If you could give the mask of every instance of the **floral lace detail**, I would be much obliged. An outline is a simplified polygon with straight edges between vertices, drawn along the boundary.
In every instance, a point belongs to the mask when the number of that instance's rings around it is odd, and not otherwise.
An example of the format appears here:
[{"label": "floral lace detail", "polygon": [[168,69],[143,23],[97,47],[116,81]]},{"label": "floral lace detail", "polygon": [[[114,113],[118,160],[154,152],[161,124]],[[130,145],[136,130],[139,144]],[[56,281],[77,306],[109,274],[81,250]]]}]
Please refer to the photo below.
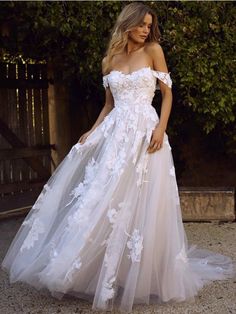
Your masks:
[{"label": "floral lace detail", "polygon": [[103,133],[104,137],[107,137],[109,133],[110,128],[114,125],[115,122],[113,118],[109,115],[105,117],[103,121],[103,123],[101,129]]},{"label": "floral lace detail", "polygon": [[126,154],[125,149],[121,149],[116,157],[116,155],[111,155],[108,161],[107,166],[110,171],[111,171],[111,175],[116,175],[120,176],[122,174],[124,165],[125,165],[126,161]]},{"label": "floral lace detail", "polygon": [[116,220],[118,211],[114,208],[110,208],[112,209],[109,209],[107,213],[107,217],[109,218],[110,223],[112,223],[112,225],[115,221]]},{"label": "floral lace detail", "polygon": [[[77,187],[74,188],[70,194],[73,196],[69,203],[65,204],[68,206],[75,200],[74,212],[67,217],[68,225],[67,223],[66,231],[70,231],[72,227],[84,229],[85,233],[89,231],[86,228],[91,212],[95,205],[99,200],[105,192],[104,187],[102,189],[101,186],[102,182],[106,180],[107,177],[105,173],[103,180],[100,176],[96,175],[99,168],[99,163],[93,158],[91,158],[87,165],[85,169],[85,174],[83,182],[80,182]],[[86,235],[84,233],[84,238]]]},{"label": "floral lace detail", "polygon": [[[115,208],[111,207],[111,204],[109,210],[107,212],[107,216],[110,222],[113,226],[114,228],[114,223],[115,223],[118,217],[118,213],[120,212],[122,208],[126,207],[127,209],[127,203],[123,202],[122,202],[118,204],[119,209],[118,210]],[[121,223],[125,223],[126,217],[123,217],[123,222],[122,219],[122,215],[119,220],[119,224],[121,221]],[[104,241],[107,243],[109,241],[109,237],[108,240]]]},{"label": "floral lace detail", "polygon": [[103,76],[103,84],[104,88],[107,88],[109,86],[108,81],[108,77],[107,76]]},{"label": "floral lace detail", "polygon": [[92,182],[95,177],[99,165],[98,162],[97,163],[93,157],[92,157],[90,161],[88,163],[85,169],[85,174],[83,182],[80,182],[77,187],[74,188],[70,194],[70,195],[74,196],[73,197],[69,203],[65,205],[67,206],[73,202],[74,200],[83,195],[88,188],[89,184]]},{"label": "floral lace detail", "polygon": [[117,269],[123,249],[123,241],[120,239],[127,237],[127,232],[125,231],[130,219],[129,204],[125,202],[118,203],[119,211],[110,205],[110,209],[108,210],[107,215],[112,226],[112,230],[109,235],[108,239],[104,240],[101,245],[105,244],[107,248],[104,257],[104,263],[106,270],[103,281],[102,288],[102,299],[104,302],[113,297],[116,290],[115,291],[114,283],[116,279],[116,273]]},{"label": "floral lace detail", "polygon": [[[143,67],[129,74],[122,73],[122,72],[117,70],[113,70],[108,74],[103,76],[103,84],[104,88],[107,88],[110,84],[111,80],[113,83],[111,87],[114,87],[114,82],[112,79],[114,76],[116,84],[116,87],[121,86],[121,83],[123,83],[123,88],[129,87],[129,80],[132,80],[134,77],[136,82],[140,77],[142,80],[143,85],[150,84],[150,77],[157,78],[169,87],[171,88],[172,86],[172,81],[170,75],[171,72],[167,72],[169,73],[154,70],[149,67]],[[160,89],[159,86],[156,86],[156,89]],[[122,81],[119,81],[119,78],[122,78]]]},{"label": "floral lace detail", "polygon": [[51,245],[52,247],[50,251],[50,255],[49,253],[50,257],[50,261],[54,262],[56,259],[58,255],[57,249],[56,251],[55,246],[55,244],[54,243]]},{"label": "floral lace detail", "polygon": [[143,237],[140,233],[138,229],[134,229],[134,230],[129,241],[127,242],[127,246],[130,250],[130,254],[128,254],[128,258],[131,258],[132,262],[140,262],[142,249],[143,249],[143,244],[142,246],[143,241]]},{"label": "floral lace detail", "polygon": [[[114,141],[114,145],[109,145],[106,154],[106,160],[102,160],[105,167],[103,172],[98,174],[99,164],[94,158],[90,160],[85,168],[84,180],[75,187],[70,194],[73,198],[65,205],[68,206],[74,201],[76,205],[75,212],[68,217],[68,222],[67,231],[73,226],[81,227],[85,226],[89,218],[90,213],[95,204],[102,196],[105,192],[105,187],[113,177],[114,175],[119,177],[122,173],[124,171],[124,167],[126,163],[126,151],[124,147],[122,147],[122,143],[127,140],[127,135],[125,131],[124,132],[125,125],[121,126],[117,132],[117,134],[114,134],[116,141]],[[102,131],[106,133],[114,122],[111,117],[107,117],[104,125],[102,125]],[[104,186],[102,189],[101,186],[102,182],[104,182]]]},{"label": "floral lace detail", "polygon": [[77,198],[80,196],[83,194],[84,194],[86,187],[85,188],[85,183],[81,182],[80,182],[78,186],[75,188],[74,189],[71,193],[71,195],[75,195],[73,196]]},{"label": "floral lace detail", "polygon": [[147,173],[148,169],[147,164],[148,166],[148,161],[149,157],[147,152],[145,152],[140,159],[136,166],[136,171],[138,175],[138,177],[136,183],[138,187],[141,187],[144,182],[148,182],[149,181],[145,181],[145,174]]},{"label": "floral lace detail", "polygon": [[35,203],[34,204],[31,209],[31,210],[35,212],[27,219],[27,218],[23,221],[22,226],[28,226],[31,228],[24,241],[22,246],[20,250],[21,252],[25,249],[29,249],[34,246],[34,244],[38,239],[40,234],[44,233],[45,232],[45,228],[43,222],[41,221],[39,216],[40,212],[40,207],[43,206],[43,200],[44,202],[46,196],[51,192],[51,188],[47,182],[43,187],[43,188]]},{"label": "floral lace detail", "polygon": [[[46,183],[43,187],[42,191],[41,192],[36,201],[32,207],[32,210],[39,210],[39,209],[42,204],[42,202],[45,197],[47,193],[51,191],[51,187]],[[33,222],[31,218],[30,220],[32,222]],[[27,224],[29,225],[28,222]]]},{"label": "floral lace detail", "polygon": [[[114,98],[114,110],[104,120],[101,127],[101,130],[105,138],[109,135],[114,139],[114,144],[107,152],[108,157],[106,163],[108,169],[112,175],[116,174],[120,176],[125,166],[127,157],[127,149],[125,145],[132,135],[131,152],[138,176],[137,179],[137,185],[141,187],[143,182],[145,182],[144,178],[147,171],[148,155],[140,156],[140,152],[145,145],[149,144],[153,131],[159,119],[154,107],[151,105],[155,90],[157,76],[167,82],[167,73],[155,71],[148,67],[144,67],[128,75],[116,70],[112,71],[103,77],[103,81],[105,86],[109,85]],[[142,118],[142,127],[138,127]],[[114,128],[113,125],[120,126]]]},{"label": "floral lace detail", "polygon": [[74,144],[70,151],[67,155],[66,158],[70,160],[75,156],[77,157],[78,153],[80,155],[82,155],[84,150],[89,146],[92,146],[92,141],[91,143],[88,139],[88,137],[86,141],[84,144],[78,143]]},{"label": "floral lace detail", "polygon": [[89,216],[83,210],[83,204],[81,207],[81,204],[79,208],[72,216],[71,214],[68,218],[68,223],[67,230],[70,230],[70,226],[71,227],[74,225],[81,225],[85,224],[88,220]]},{"label": "floral lace detail", "polygon": [[119,130],[116,132],[114,136],[115,136],[116,141],[120,144],[123,142],[128,142],[127,130],[126,132],[125,127],[125,123],[124,125],[121,121],[119,125]]},{"label": "floral lace detail", "polygon": [[152,70],[153,71],[153,75],[163,82],[164,83],[170,88],[172,87],[172,81],[170,77],[170,73],[172,72],[167,73],[158,71]]},{"label": "floral lace detail", "polygon": [[80,257],[74,261],[71,268],[68,271],[65,276],[66,280],[69,280],[67,281],[72,282],[73,274],[77,271],[81,269],[82,263]]},{"label": "floral lace detail", "polygon": [[98,168],[98,161],[97,163],[93,157],[92,157],[90,161],[87,165],[85,169],[85,175],[84,184],[87,184],[93,180],[95,176],[96,172]]},{"label": "floral lace detail", "polygon": [[114,297],[115,293],[115,288],[113,286],[115,282],[116,278],[115,276],[113,277],[112,277],[108,280],[106,281],[102,287],[101,296],[102,300],[105,302],[110,299]]},{"label": "floral lace detail", "polygon": [[41,222],[39,218],[37,218],[31,217],[30,220],[26,221],[23,222],[22,225],[29,225],[29,227],[32,223],[31,229],[28,234],[24,241],[22,247],[21,245],[20,252],[21,252],[25,249],[29,249],[34,246],[35,240],[36,242],[39,238],[39,234],[41,234],[45,232],[44,224]]}]

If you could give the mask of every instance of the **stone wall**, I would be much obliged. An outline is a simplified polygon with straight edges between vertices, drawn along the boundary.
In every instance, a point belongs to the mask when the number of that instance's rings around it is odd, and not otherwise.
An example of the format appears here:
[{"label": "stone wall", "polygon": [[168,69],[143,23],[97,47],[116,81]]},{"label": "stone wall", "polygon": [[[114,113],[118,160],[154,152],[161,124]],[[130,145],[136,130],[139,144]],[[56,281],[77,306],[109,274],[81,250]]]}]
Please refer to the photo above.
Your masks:
[{"label": "stone wall", "polygon": [[209,188],[205,187],[193,188],[183,188],[179,188],[180,201],[183,218],[184,221],[209,221],[214,220],[231,221],[235,221],[235,192],[234,188]]}]

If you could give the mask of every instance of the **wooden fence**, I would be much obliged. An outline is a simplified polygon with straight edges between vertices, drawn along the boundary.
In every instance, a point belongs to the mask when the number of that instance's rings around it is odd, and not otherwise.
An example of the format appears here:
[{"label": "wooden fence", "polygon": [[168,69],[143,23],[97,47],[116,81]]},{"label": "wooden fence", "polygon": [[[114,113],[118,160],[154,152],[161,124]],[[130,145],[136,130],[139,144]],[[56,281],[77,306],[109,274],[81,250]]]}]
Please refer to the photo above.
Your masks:
[{"label": "wooden fence", "polygon": [[44,184],[51,174],[51,147],[49,137],[48,94],[47,64],[29,64],[7,63],[0,63],[0,213],[4,211],[17,208],[31,205],[37,197]]}]

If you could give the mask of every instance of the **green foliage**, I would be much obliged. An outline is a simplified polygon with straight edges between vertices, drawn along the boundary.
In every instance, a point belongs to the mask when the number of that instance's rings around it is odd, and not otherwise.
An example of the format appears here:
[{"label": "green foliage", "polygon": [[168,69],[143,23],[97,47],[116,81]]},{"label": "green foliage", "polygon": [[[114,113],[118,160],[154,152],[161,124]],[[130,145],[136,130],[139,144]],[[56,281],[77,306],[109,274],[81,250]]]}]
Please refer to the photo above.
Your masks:
[{"label": "green foliage", "polygon": [[37,1],[35,2],[9,2],[0,4],[0,24],[6,23],[6,19],[12,30],[10,38],[1,37],[1,43],[6,50],[12,54],[16,54],[20,53],[27,57],[50,60],[57,65],[58,75],[66,80],[76,77],[83,77],[83,81],[90,84],[96,78],[101,70],[101,59],[106,47],[108,41],[107,39],[114,20],[121,8],[121,3],[104,2],[100,1],[92,2],[64,2],[66,1],[50,2]]},{"label": "green foliage", "polygon": [[234,48],[236,30],[234,20],[235,13],[235,8],[231,3],[223,2],[206,2],[202,3],[186,2],[182,2],[176,7],[168,7],[168,17],[165,24],[165,32],[168,44],[169,42],[170,60],[174,67],[173,74],[179,89],[179,94],[183,105],[191,107],[193,111],[197,113],[196,118],[207,134],[220,124],[224,129],[227,125],[234,128],[236,99],[235,86],[235,71]]},{"label": "green foliage", "polygon": [[[175,130],[180,129],[185,122],[194,118],[199,128],[207,133],[217,130],[226,136],[229,151],[236,151],[236,130],[235,126],[236,108],[235,77],[235,36],[236,32],[234,20],[236,7],[230,2],[206,1],[202,2],[182,1],[175,2],[169,1],[151,1],[146,3],[153,7],[157,13],[162,34],[162,44],[173,81],[175,120],[173,124]],[[76,2],[64,1],[52,2],[37,1],[33,2],[0,2],[0,25],[8,25],[11,30],[10,37],[0,37],[0,43],[4,50],[12,55],[22,55],[27,58],[51,61],[56,66],[58,77],[68,81],[76,77],[80,85],[88,96],[92,94],[95,88],[103,88],[101,84],[101,63],[109,38],[110,31],[120,11],[127,2],[117,1],[94,1]]]}]

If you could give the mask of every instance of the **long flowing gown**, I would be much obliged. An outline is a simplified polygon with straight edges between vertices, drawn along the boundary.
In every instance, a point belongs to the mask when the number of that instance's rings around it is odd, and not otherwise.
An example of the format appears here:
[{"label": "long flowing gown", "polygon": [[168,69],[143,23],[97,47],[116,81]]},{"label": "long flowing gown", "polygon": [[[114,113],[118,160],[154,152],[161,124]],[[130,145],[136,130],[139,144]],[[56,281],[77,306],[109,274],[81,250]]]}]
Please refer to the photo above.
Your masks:
[{"label": "long flowing gown", "polygon": [[153,154],[146,153],[152,133],[159,119],[152,102],[159,80],[172,88],[171,74],[153,70],[149,67],[144,67],[129,74],[114,70],[103,77],[103,84],[106,89],[109,85],[114,98],[114,107],[99,126],[91,133],[84,144],[76,143],[54,172],[23,222],[11,244],[2,263],[2,269],[9,273],[10,282],[22,281],[40,290],[44,288],[54,297],[60,299],[66,294],[92,301],[92,309],[110,310],[116,307],[122,311],[128,312],[132,310],[133,304],[142,303],[146,304],[173,301],[193,300],[199,289],[211,281],[229,278],[235,276],[235,263],[228,257],[193,245],[189,246],[183,225],[174,165],[168,136],[165,132],[163,147]]}]

